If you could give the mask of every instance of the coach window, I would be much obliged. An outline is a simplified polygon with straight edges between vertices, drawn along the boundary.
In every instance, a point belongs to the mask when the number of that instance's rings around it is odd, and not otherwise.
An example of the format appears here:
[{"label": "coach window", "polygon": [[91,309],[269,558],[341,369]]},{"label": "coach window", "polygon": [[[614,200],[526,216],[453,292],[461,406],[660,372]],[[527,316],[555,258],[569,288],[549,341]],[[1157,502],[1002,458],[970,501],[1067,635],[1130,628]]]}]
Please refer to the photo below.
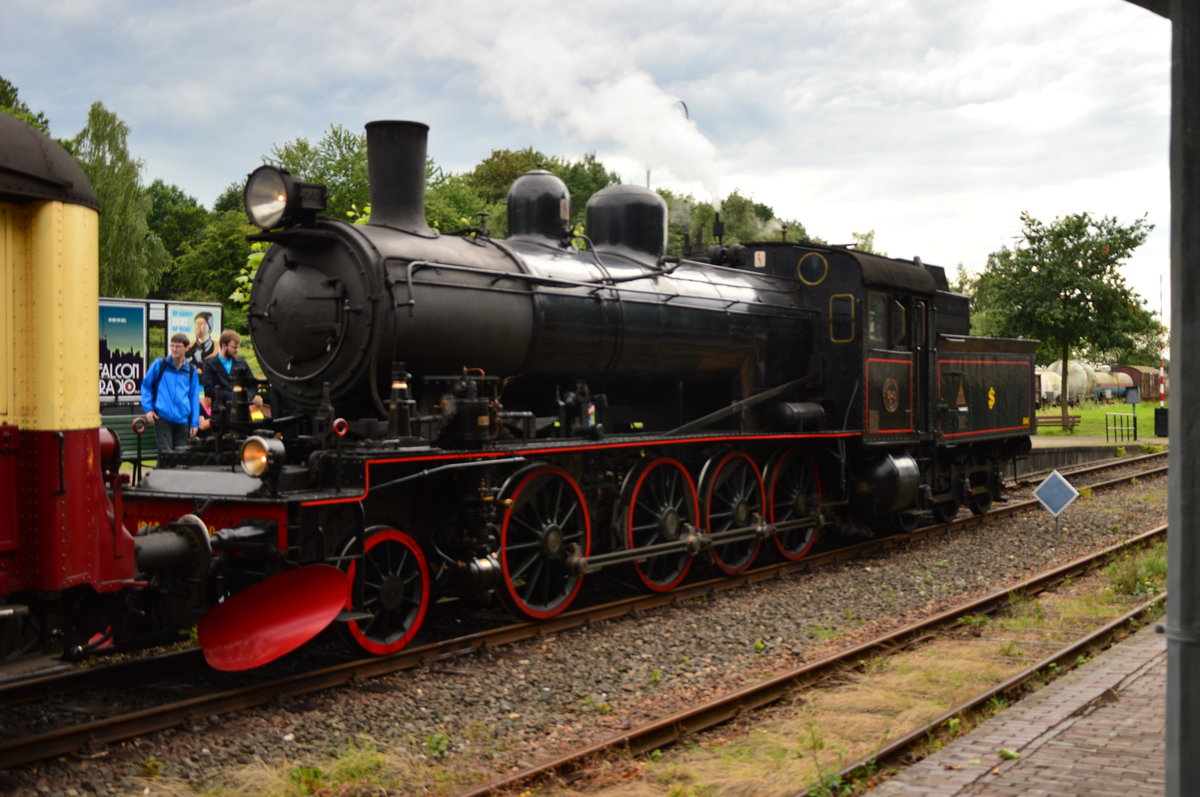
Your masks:
[{"label": "coach window", "polygon": [[855,297],[850,294],[840,294],[830,297],[829,329],[830,342],[839,343],[851,342],[854,338],[855,330]]},{"label": "coach window", "polygon": [[888,328],[887,321],[887,314],[888,304],[887,299],[883,294],[871,293],[868,298],[868,338],[871,344],[886,345]]},{"label": "coach window", "polygon": [[891,345],[907,347],[910,342],[908,335],[908,317],[907,308],[900,301],[893,299],[891,303]]}]

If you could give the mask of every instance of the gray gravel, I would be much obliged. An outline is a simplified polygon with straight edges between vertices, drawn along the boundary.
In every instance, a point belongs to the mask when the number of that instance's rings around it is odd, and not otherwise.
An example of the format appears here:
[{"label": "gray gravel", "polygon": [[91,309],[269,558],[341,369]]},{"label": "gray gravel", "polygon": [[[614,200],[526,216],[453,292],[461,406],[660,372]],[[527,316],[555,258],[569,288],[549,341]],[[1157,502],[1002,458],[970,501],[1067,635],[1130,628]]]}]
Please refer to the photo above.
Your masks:
[{"label": "gray gravel", "polygon": [[[0,773],[0,793],[58,795],[190,794],[226,781],[253,764],[324,766],[326,756],[355,740],[372,744],[430,776],[427,782],[409,781],[411,793],[453,793],[453,786],[485,781],[761,678],[845,644],[846,636],[864,636],[1070,559],[1166,521],[1166,478],[1159,477],[1076,501],[1063,515],[1059,531],[1049,513],[1038,512],[927,543],[920,543],[812,573],[741,589],[633,618],[627,618],[317,695],[297,698],[117,745],[89,760],[65,758]],[[146,761],[161,762],[159,777],[139,777]]]}]

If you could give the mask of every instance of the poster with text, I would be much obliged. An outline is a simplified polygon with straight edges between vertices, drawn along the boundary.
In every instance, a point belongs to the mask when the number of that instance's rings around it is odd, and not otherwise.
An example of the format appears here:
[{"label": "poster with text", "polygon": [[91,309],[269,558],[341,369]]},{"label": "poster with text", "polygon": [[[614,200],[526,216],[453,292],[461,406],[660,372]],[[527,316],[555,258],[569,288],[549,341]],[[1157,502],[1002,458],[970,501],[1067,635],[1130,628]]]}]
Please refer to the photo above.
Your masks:
[{"label": "poster with text", "polygon": [[[177,333],[183,333],[188,337],[190,344],[186,355],[197,367],[201,367],[204,359],[214,356],[217,352],[216,342],[222,329],[221,304],[185,303],[169,303],[167,307],[167,327],[166,334],[168,345],[171,337]],[[170,351],[163,351],[164,356]]]},{"label": "poster with text", "polygon": [[112,300],[101,300],[99,307],[99,394],[101,404],[136,403],[140,401],[140,385],[145,372],[147,347],[146,340],[147,329],[146,306],[141,302],[123,302]]}]

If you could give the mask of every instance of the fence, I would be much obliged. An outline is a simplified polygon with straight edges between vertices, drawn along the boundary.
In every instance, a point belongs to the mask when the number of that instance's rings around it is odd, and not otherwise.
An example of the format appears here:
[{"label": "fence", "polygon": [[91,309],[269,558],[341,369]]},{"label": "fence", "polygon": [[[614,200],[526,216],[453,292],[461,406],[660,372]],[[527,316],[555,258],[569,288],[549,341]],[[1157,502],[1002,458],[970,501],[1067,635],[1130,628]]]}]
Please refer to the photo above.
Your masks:
[{"label": "fence", "polygon": [[1124,413],[1108,412],[1105,419],[1106,441],[1112,440],[1116,441],[1125,440],[1138,440],[1138,428],[1137,417],[1135,413]]}]

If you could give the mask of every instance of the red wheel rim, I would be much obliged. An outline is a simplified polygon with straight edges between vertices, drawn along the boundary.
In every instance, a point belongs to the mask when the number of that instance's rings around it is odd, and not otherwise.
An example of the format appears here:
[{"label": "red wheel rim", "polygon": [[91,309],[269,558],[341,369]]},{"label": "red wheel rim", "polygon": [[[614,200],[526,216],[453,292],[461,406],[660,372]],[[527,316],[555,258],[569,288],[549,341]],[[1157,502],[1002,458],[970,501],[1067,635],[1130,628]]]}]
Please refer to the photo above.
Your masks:
[{"label": "red wheel rim", "polygon": [[[761,515],[765,501],[765,493],[760,471],[752,459],[744,453],[735,451],[728,454],[716,464],[711,475],[706,478],[705,525],[709,535],[734,528],[749,526],[755,513]],[[714,560],[720,570],[730,575],[741,573],[749,567],[761,546],[761,540],[753,539],[739,542],[715,545],[713,549]]]},{"label": "red wheel rim", "polygon": [[[803,463],[795,463],[795,450],[789,450],[782,455],[775,466],[771,468],[770,486],[768,494],[769,519],[770,523],[785,522],[796,515],[794,489],[803,489],[802,477],[787,473],[789,466],[794,470],[805,467]],[[774,537],[775,544],[781,556],[792,561],[800,560],[811,550],[817,538],[818,528],[814,526],[777,533]],[[815,462],[809,462],[815,485],[818,502],[822,494],[820,475]],[[794,480],[789,484],[782,484],[785,473]],[[800,541],[790,544],[799,535]],[[794,492],[786,494],[789,490]]]},{"label": "red wheel rim", "polygon": [[500,561],[506,597],[516,612],[532,619],[544,619],[558,615],[570,605],[582,587],[583,575],[570,573],[568,559],[570,545],[578,545],[585,556],[589,555],[591,542],[590,519],[582,491],[569,473],[555,466],[539,466],[525,474],[508,496],[511,503],[504,515],[500,540]]},{"label": "red wheel rim", "polygon": [[[386,528],[370,534],[365,541],[362,561],[364,566],[363,606],[356,608],[376,615],[372,620],[347,622],[347,630],[356,643],[366,652],[377,655],[394,653],[407,645],[417,635],[429,606],[429,576],[427,562],[419,545],[410,535],[396,529]],[[358,560],[352,560],[347,571],[352,584],[357,573]],[[346,608],[353,610],[352,597],[347,599]]]},{"label": "red wheel rim", "polygon": [[[687,521],[695,526],[699,513],[699,503],[694,483],[684,466],[674,458],[660,458],[647,465],[640,474],[630,494],[626,526],[626,543],[630,549],[676,539],[684,529],[672,527],[682,522],[678,516],[680,509],[687,510]],[[683,580],[690,568],[693,557],[685,552],[678,560],[671,556],[662,556],[634,563],[635,572],[644,586],[653,591],[664,592],[674,588]],[[644,489],[652,492],[647,505],[641,507],[640,500]]]}]

